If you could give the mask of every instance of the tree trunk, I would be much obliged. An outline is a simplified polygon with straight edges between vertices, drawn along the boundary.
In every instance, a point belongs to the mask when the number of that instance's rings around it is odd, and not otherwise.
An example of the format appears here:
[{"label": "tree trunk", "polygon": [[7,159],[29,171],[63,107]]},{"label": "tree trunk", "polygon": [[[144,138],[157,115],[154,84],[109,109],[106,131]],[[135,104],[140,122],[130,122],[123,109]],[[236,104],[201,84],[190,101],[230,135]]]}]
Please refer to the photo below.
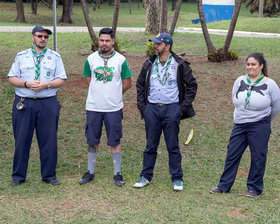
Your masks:
[{"label": "tree trunk", "polygon": [[258,17],[261,18],[263,17],[263,10],[264,4],[264,0],[259,0],[259,12]]},{"label": "tree trunk", "polygon": [[167,15],[168,13],[167,0],[159,0],[161,1],[160,8],[160,16],[159,31],[160,33],[167,32]]},{"label": "tree trunk", "polygon": [[30,0],[31,7],[32,11],[32,14],[37,15],[38,1],[39,0]]},{"label": "tree trunk", "polygon": [[[176,3],[177,5],[176,0],[172,0],[172,10],[173,12],[176,8]],[[177,1],[178,3],[178,0]]]},{"label": "tree trunk", "polygon": [[115,0],[114,7],[114,12],[112,25],[112,29],[115,35],[116,35],[117,26],[118,22],[119,11],[120,5],[120,0]]},{"label": "tree trunk", "polygon": [[228,52],[228,50],[230,46],[232,39],[235,28],[237,21],[241,6],[242,0],[236,0],[235,3],[234,11],[232,17],[230,25],[225,42],[223,49],[224,59],[226,60]]},{"label": "tree trunk", "polygon": [[17,18],[16,16],[15,22],[24,23],[26,23],[25,17],[24,15],[24,11],[23,0],[16,0]]},{"label": "tree trunk", "polygon": [[172,24],[170,30],[171,37],[173,34],[175,29],[179,14],[182,2],[182,0],[177,0],[177,1],[176,5],[173,19]]},{"label": "tree trunk", "polygon": [[84,16],[87,27],[92,41],[92,48],[91,46],[92,51],[97,51],[99,47],[98,46],[98,39],[95,34],[93,29],[91,23],[88,12],[88,6],[86,2],[86,0],[80,0]]},{"label": "tree trunk", "polygon": [[63,3],[63,9],[62,16],[59,22],[62,23],[66,23],[71,24],[73,23],[71,17],[71,5],[73,0],[64,0]]},{"label": "tree trunk", "polygon": [[202,0],[198,0],[197,3],[199,15],[200,20],[203,33],[204,39],[205,39],[208,51],[209,52],[216,50],[212,43],[208,30],[205,20],[203,9],[202,2]]},{"label": "tree trunk", "polygon": [[144,5],[146,9],[146,24],[145,31],[151,34],[158,34],[159,32],[159,18],[157,4],[156,0],[144,0]]}]

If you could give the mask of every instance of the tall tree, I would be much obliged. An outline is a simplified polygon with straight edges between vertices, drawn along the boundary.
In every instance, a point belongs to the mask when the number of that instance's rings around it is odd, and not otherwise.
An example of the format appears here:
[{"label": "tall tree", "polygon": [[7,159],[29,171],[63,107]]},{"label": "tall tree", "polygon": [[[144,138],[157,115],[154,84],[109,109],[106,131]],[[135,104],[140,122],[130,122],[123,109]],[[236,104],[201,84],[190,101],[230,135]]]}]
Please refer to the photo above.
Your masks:
[{"label": "tall tree", "polygon": [[240,10],[242,0],[235,0],[235,6],[231,21],[229,28],[224,45],[223,47],[217,50],[216,49],[213,45],[206,25],[203,9],[202,2],[202,0],[198,0],[198,6],[199,16],[204,37],[207,46],[208,52],[208,59],[211,61],[215,62],[219,62],[227,60],[231,60],[231,58],[228,53],[228,52],[232,39],[236,24]]},{"label": "tall tree", "polygon": [[81,4],[85,20],[89,33],[90,36],[92,41],[92,45],[91,47],[92,51],[97,51],[98,49],[98,39],[94,32],[93,28],[91,24],[90,18],[88,12],[88,6],[86,2],[86,0],[80,0],[81,2]]},{"label": "tall tree", "polygon": [[159,31],[160,33],[165,32],[167,32],[167,15],[168,13],[167,0],[160,0],[160,16],[159,27]]},{"label": "tall tree", "polygon": [[38,1],[39,0],[30,0],[31,7],[32,13],[33,14],[37,15]]},{"label": "tall tree", "polygon": [[176,0],[172,0],[172,10],[173,12],[176,8],[177,1]]},{"label": "tall tree", "polygon": [[173,20],[171,25],[170,32],[169,32],[171,35],[172,36],[174,32],[176,25],[178,19],[181,6],[182,2],[182,0],[177,0],[177,1],[174,14]]},{"label": "tall tree", "polygon": [[64,0],[63,3],[63,7],[62,14],[61,18],[59,22],[62,23],[67,23],[72,24],[73,22],[71,18],[72,11],[73,1],[74,0]]},{"label": "tall tree", "polygon": [[157,0],[143,0],[143,2],[146,12],[146,26],[145,28],[146,32],[153,34],[158,34],[159,32],[159,12],[158,7]]},{"label": "tall tree", "polygon": [[116,35],[116,31],[118,22],[119,11],[120,5],[120,0],[115,0],[114,7],[114,13],[112,25],[112,29],[115,35]]},{"label": "tall tree", "polygon": [[15,20],[15,22],[24,23],[26,23],[25,17],[24,15],[24,11],[23,0],[16,0],[16,4],[17,16]]},{"label": "tall tree", "polygon": [[258,17],[261,17],[259,18],[263,17],[263,12],[264,0],[259,0],[259,13]]},{"label": "tall tree", "polygon": [[[263,13],[268,15],[269,16],[278,15],[280,11],[280,0],[244,0],[245,4],[245,7],[250,7],[250,12],[252,13],[256,12],[260,12],[260,7],[263,6]],[[260,2],[263,1],[263,4]]]},{"label": "tall tree", "polygon": [[215,47],[214,47],[210,37],[206,23],[205,16],[204,18],[204,13],[203,9],[202,0],[198,0],[197,3],[199,16],[201,24],[203,35],[206,42],[207,48],[209,53],[210,52],[216,50]]}]

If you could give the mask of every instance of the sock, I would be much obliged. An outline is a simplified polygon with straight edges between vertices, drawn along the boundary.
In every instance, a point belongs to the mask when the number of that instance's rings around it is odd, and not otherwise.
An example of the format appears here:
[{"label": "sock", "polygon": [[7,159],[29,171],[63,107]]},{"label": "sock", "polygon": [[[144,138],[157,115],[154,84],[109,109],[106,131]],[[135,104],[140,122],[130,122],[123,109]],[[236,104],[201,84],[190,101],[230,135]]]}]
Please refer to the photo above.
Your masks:
[{"label": "sock", "polygon": [[90,174],[94,174],[95,167],[96,163],[97,153],[95,152],[88,152],[88,170]]},{"label": "sock", "polygon": [[117,175],[117,173],[121,173],[121,152],[116,152],[118,153],[112,153],[113,160],[114,166],[114,175]]}]

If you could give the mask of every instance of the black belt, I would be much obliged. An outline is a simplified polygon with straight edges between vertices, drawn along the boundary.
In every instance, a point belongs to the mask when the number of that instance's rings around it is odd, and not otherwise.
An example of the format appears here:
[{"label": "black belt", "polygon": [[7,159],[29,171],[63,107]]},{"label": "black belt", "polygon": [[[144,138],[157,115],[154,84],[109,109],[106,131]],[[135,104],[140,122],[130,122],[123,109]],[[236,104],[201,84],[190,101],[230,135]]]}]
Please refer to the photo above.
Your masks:
[{"label": "black belt", "polygon": [[21,98],[28,99],[38,100],[41,99],[47,99],[51,97],[23,97]]},{"label": "black belt", "polygon": [[154,105],[161,107],[169,105],[170,104],[157,103],[151,103]]}]

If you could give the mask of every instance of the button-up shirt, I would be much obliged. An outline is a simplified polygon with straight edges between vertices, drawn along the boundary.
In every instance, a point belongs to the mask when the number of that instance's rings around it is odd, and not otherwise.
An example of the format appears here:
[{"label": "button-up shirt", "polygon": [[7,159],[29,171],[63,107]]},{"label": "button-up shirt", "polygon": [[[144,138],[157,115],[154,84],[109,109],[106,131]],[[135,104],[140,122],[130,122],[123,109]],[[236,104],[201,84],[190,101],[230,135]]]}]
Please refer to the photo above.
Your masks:
[{"label": "button-up shirt", "polygon": [[[60,56],[57,52],[48,49],[45,54],[40,64],[40,77],[39,79],[43,82],[49,82],[55,79],[59,78],[63,79],[67,79],[67,77],[62,60]],[[35,80],[36,58],[32,52],[31,48],[17,54],[13,64],[7,77],[17,77],[25,81],[31,81]],[[55,96],[57,91],[57,88],[44,89],[37,92],[30,89],[26,88],[15,87],[15,92],[17,96],[24,97],[36,97],[41,98]]]},{"label": "button-up shirt", "polygon": [[179,102],[179,91],[177,83],[177,69],[178,65],[175,60],[173,56],[171,62],[167,71],[166,70],[167,63],[167,61],[163,67],[158,58],[158,69],[161,81],[165,73],[165,70],[167,73],[166,81],[163,86],[159,80],[158,74],[155,63],[153,64],[150,79],[150,87],[149,91],[148,100],[151,103],[158,103],[169,104]]}]

